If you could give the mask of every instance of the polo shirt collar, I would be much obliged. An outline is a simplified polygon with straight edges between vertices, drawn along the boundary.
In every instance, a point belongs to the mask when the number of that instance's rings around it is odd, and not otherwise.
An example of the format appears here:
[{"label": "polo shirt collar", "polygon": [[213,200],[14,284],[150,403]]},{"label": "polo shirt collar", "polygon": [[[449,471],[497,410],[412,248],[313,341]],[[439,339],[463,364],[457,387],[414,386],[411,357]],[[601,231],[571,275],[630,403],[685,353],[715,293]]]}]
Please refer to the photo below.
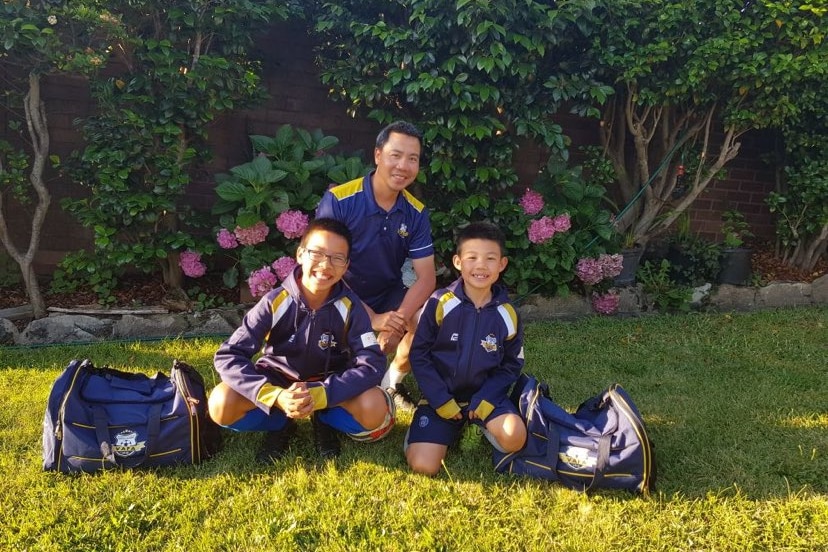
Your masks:
[{"label": "polo shirt collar", "polygon": [[[387,212],[377,204],[373,190],[373,178],[376,171],[372,170],[364,179],[364,186],[366,190],[369,204],[373,210],[373,214],[384,214]],[[391,209],[387,213],[392,213],[395,211],[402,209],[401,202],[405,201],[401,192],[397,197],[395,202]]]}]

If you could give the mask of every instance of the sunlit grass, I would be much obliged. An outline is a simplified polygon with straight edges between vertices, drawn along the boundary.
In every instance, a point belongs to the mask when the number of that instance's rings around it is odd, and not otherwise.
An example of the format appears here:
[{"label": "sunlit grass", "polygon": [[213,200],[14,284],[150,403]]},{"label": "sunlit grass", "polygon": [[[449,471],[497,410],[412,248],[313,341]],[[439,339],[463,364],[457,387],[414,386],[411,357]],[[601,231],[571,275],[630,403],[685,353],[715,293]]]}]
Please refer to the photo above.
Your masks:
[{"label": "sunlit grass", "polygon": [[448,454],[444,471],[434,479],[410,474],[402,454],[402,442],[411,417],[404,413],[388,439],[370,446],[345,441],[341,458],[333,462],[320,461],[313,449],[309,424],[301,422],[298,439],[287,458],[269,467],[252,461],[260,435],[231,434],[219,456],[199,466],[75,476],[46,473],[40,469],[41,423],[50,384],[72,358],[86,358],[121,369],[168,372],[175,357],[196,366],[212,385],[216,380],[211,364],[219,338],[0,349],[0,550],[370,550],[661,551],[828,550],[828,354],[827,308],[813,308],[760,313],[626,319],[592,318],[573,323],[534,323],[527,326],[526,370],[548,382],[554,399],[569,409],[613,382],[622,383],[641,409],[655,444],[659,490],[649,499],[623,492],[578,493],[547,482],[502,476],[492,473],[488,443],[469,439]]}]

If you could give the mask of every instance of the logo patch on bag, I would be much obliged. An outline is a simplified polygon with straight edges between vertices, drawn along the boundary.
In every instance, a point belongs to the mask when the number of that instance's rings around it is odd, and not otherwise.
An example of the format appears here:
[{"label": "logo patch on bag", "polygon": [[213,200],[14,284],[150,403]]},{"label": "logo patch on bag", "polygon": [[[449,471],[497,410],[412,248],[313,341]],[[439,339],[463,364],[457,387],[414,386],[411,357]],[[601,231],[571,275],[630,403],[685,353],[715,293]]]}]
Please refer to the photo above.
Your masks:
[{"label": "logo patch on bag", "polygon": [[135,431],[127,429],[122,431],[116,435],[116,442],[113,446],[114,453],[118,456],[123,457],[129,457],[142,451],[145,447],[145,441],[137,441],[138,434]]},{"label": "logo patch on bag", "polygon": [[597,461],[597,456],[589,454],[589,449],[572,446],[567,446],[559,452],[559,458],[562,462],[575,469],[595,468]]}]

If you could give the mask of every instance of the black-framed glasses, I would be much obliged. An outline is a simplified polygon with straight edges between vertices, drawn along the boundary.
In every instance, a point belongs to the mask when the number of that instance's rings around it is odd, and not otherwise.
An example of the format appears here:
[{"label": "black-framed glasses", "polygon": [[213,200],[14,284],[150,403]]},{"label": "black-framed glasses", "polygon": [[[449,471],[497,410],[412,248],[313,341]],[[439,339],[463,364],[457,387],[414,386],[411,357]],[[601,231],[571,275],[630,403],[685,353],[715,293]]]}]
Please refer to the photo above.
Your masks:
[{"label": "black-framed glasses", "polygon": [[348,257],[340,254],[327,254],[321,251],[317,250],[303,248],[303,252],[309,260],[318,263],[326,259],[332,266],[339,267],[345,267],[348,263]]}]

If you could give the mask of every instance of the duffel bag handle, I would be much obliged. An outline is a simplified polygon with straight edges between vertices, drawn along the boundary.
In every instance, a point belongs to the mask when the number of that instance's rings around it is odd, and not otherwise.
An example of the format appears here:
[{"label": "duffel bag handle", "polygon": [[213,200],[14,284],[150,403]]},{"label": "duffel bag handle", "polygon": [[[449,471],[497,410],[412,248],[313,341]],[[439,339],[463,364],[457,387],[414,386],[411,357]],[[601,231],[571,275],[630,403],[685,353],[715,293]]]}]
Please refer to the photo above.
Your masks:
[{"label": "duffel bag handle", "polygon": [[127,455],[120,458],[116,455],[116,450],[110,442],[108,417],[104,408],[97,405],[92,405],[93,416],[96,434],[103,460],[117,466],[133,468],[140,465],[150,457],[160,434],[161,403],[149,404],[145,447],[143,454],[136,457],[137,461],[131,461]]}]

